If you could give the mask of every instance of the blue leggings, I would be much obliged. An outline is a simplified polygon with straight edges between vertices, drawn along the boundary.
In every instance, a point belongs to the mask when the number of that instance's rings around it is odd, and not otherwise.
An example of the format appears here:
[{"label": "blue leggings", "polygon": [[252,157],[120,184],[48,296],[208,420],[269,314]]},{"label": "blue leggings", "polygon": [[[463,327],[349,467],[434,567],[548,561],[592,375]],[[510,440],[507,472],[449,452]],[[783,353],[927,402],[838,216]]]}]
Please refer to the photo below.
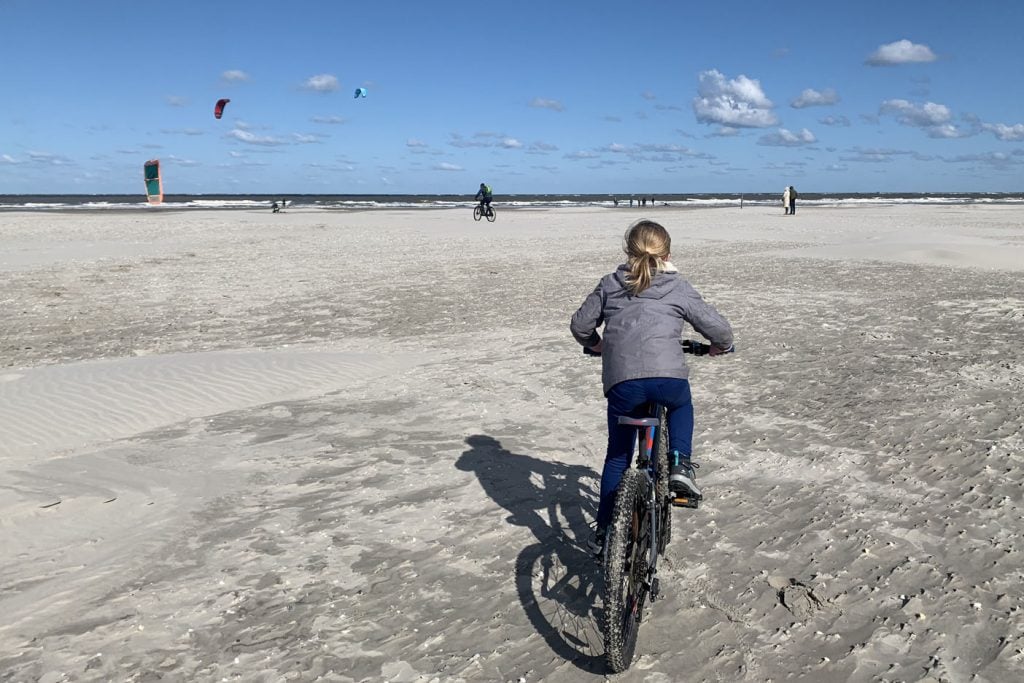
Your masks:
[{"label": "blue leggings", "polygon": [[607,395],[608,447],[602,475],[600,501],[597,519],[598,530],[608,527],[613,510],[615,492],[625,471],[631,464],[637,431],[635,427],[618,425],[618,416],[629,416],[640,417],[637,413],[647,402],[655,401],[668,408],[668,426],[670,449],[686,456],[691,455],[694,417],[689,380],[670,378],[645,378],[625,381],[613,386]]}]

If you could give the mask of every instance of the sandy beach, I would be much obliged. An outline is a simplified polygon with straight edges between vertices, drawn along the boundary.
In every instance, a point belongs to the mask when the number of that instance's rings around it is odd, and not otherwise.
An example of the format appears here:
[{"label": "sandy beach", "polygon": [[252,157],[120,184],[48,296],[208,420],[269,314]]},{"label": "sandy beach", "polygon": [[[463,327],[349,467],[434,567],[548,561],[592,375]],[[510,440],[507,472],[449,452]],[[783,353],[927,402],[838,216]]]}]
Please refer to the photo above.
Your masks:
[{"label": "sandy beach", "polygon": [[583,356],[568,332],[569,317],[600,277],[620,262],[621,234],[633,219],[650,216],[671,231],[675,265],[735,327],[738,354],[692,360],[697,462],[707,501],[698,511],[675,510],[673,539],[661,570],[663,598],[650,606],[633,667],[615,681],[1011,681],[1024,679],[1024,218],[1018,205],[810,207],[790,217],[773,207],[501,210],[495,224],[473,223],[469,210],[4,212],[0,221],[0,681],[553,681],[602,680],[600,569],[582,548],[594,516],[606,435],[599,363]]}]

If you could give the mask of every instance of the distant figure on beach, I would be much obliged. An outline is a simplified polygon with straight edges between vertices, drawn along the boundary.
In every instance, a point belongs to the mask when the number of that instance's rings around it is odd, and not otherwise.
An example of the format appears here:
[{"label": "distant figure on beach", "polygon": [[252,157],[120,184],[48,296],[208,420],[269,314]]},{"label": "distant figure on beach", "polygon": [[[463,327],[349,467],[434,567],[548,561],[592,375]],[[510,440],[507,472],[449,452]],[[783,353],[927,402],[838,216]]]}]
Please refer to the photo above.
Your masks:
[{"label": "distant figure on beach", "polygon": [[277,213],[280,211],[280,207],[278,202],[279,201],[275,200],[272,203],[272,211],[273,213]]},{"label": "distant figure on beach", "polygon": [[[663,226],[647,219],[632,223],[624,237],[625,262],[613,273],[604,276],[571,318],[570,329],[579,345],[603,356],[603,387],[607,402],[607,416],[632,415],[647,401],[655,401],[668,408],[669,488],[675,494],[699,499],[701,492],[696,483],[695,464],[691,463],[694,416],[688,372],[679,341],[686,323],[711,342],[710,356],[728,352],[733,347],[733,333],[729,322],[686,281],[671,262],[671,238]],[[586,544],[594,555],[602,552],[613,510],[614,494],[631,460],[636,430],[608,419],[608,442],[600,486],[600,500],[595,533]],[[603,322],[603,336],[597,331]]]},{"label": "distant figure on beach", "polygon": [[743,202],[744,198],[742,194],[741,193],[739,200],[739,208],[742,209],[743,207]]},{"label": "distant figure on beach", "polygon": [[788,187],[789,195],[788,212],[791,216],[795,214],[796,201],[798,194],[793,186]]},{"label": "distant figure on beach", "polygon": [[489,208],[492,201],[492,190],[488,184],[482,182],[474,198],[480,202],[481,210],[486,213],[487,209]]},{"label": "distant figure on beach", "polygon": [[619,204],[619,203],[618,199],[613,197],[613,203],[616,208]]},{"label": "distant figure on beach", "polygon": [[782,198],[782,202],[784,207],[784,215],[789,215],[790,211],[790,188],[788,185],[784,190]]},{"label": "distant figure on beach", "polygon": [[632,196],[629,201],[629,205],[632,209],[633,205],[633,200]]}]

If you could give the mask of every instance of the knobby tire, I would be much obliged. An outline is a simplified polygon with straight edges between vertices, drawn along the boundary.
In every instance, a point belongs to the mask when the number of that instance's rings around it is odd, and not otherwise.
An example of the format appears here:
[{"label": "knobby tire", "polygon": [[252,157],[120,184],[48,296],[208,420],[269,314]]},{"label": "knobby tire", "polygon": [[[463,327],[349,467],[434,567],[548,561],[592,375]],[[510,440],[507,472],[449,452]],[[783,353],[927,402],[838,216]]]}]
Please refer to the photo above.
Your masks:
[{"label": "knobby tire", "polygon": [[486,216],[488,222],[495,222],[496,218],[496,213],[493,208],[489,207],[487,211]]},{"label": "knobby tire", "polygon": [[660,425],[657,431],[657,437],[654,447],[653,457],[657,467],[656,482],[656,498],[658,502],[659,535],[658,540],[658,554],[663,555],[671,539],[672,505],[670,499],[669,479],[670,473],[668,460],[669,444],[667,413],[667,408],[660,407],[658,413]]},{"label": "knobby tire", "polygon": [[475,221],[480,221],[483,215],[482,209],[478,206],[476,206],[473,211],[473,216]]},{"label": "knobby tire", "polygon": [[650,528],[647,506],[648,493],[645,480],[637,469],[628,469],[624,474],[616,494],[612,520],[607,531],[607,551],[604,570],[604,636],[607,668],[616,674],[628,668],[634,656],[638,631],[647,594],[646,577],[647,572]]}]

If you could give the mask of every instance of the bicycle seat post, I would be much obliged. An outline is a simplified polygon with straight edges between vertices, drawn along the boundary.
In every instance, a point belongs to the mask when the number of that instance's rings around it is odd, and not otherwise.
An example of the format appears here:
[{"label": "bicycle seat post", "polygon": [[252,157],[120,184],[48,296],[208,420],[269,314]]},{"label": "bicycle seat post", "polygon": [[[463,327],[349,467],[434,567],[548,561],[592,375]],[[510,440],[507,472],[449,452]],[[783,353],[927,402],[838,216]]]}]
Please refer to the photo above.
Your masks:
[{"label": "bicycle seat post", "polygon": [[648,466],[653,448],[655,429],[661,424],[656,417],[635,418],[627,416],[620,416],[618,419],[618,424],[636,427],[638,434],[638,447],[637,466],[645,471]]}]

